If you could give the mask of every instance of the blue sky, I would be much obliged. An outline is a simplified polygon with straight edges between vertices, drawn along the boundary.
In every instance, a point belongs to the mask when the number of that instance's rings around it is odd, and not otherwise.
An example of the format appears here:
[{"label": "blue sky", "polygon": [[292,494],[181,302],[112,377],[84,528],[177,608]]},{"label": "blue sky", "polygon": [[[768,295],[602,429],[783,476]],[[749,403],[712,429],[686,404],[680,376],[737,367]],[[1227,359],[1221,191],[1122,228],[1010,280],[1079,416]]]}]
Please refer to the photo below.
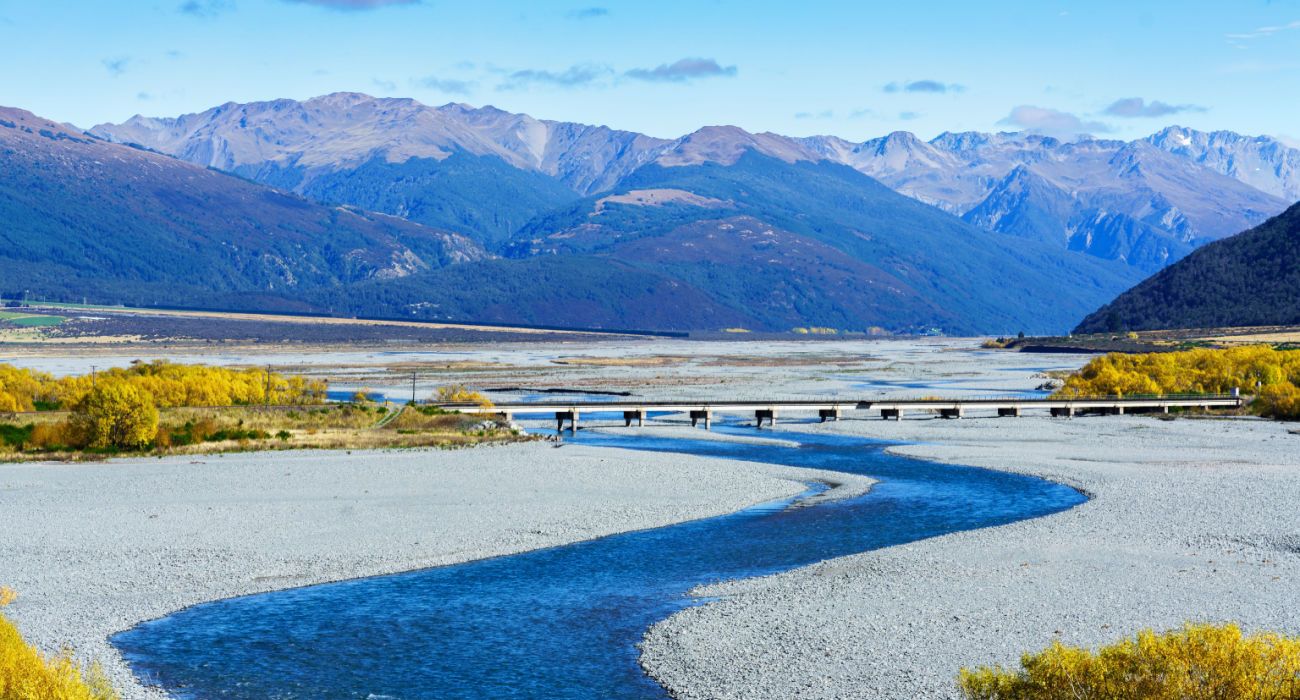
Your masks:
[{"label": "blue sky", "polygon": [[712,123],[797,135],[828,133],[861,140],[904,128],[927,138],[946,130],[1033,130],[1060,135],[1086,132],[1118,138],[1136,138],[1170,124],[1300,139],[1300,0],[1213,2],[1072,2],[890,2],[679,0],[542,2],[421,0],[133,0],[122,2],[0,0],[0,103],[84,127],[135,115],[173,116],[218,104],[349,91],[414,98],[431,105],[455,101],[672,137]]}]

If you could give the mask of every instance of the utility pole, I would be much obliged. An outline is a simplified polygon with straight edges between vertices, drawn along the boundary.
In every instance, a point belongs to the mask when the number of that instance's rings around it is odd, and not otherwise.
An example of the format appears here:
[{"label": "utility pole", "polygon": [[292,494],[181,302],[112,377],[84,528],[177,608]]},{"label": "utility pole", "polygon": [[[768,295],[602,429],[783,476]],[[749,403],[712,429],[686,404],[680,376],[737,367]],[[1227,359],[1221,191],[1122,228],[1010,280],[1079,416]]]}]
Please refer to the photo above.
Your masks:
[{"label": "utility pole", "polygon": [[416,402],[416,387],[417,373],[413,370],[411,380],[411,398],[410,402],[413,406]]},{"label": "utility pole", "polygon": [[266,368],[266,379],[265,402],[266,406],[269,410],[271,393],[271,365],[268,364]]},{"label": "utility pole", "polygon": [[96,366],[91,364],[92,388],[92,392],[96,387]]}]

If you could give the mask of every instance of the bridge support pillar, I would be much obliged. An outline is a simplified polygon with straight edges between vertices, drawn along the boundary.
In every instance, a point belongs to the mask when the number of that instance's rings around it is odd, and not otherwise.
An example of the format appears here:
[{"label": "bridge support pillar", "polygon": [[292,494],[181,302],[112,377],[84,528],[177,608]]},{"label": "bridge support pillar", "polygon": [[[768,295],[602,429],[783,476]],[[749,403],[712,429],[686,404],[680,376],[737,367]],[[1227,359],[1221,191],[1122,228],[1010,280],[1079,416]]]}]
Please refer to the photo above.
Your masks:
[{"label": "bridge support pillar", "polygon": [[998,409],[998,417],[1020,417],[1020,407],[1006,407]]},{"label": "bridge support pillar", "polygon": [[1164,405],[1160,408],[1162,409],[1162,413],[1167,414],[1171,413],[1170,412],[1170,408],[1168,405]]},{"label": "bridge support pillar", "polygon": [[508,423],[512,422],[513,414],[509,411],[499,411],[495,414],[502,422]]},{"label": "bridge support pillar", "polygon": [[579,418],[579,412],[575,410],[573,411],[557,411],[555,415],[557,423],[557,433],[563,433],[565,421],[569,421],[571,429],[575,434],[578,428]]},{"label": "bridge support pillar", "polygon": [[712,415],[712,411],[707,409],[702,410],[690,410],[691,427],[697,427],[698,423],[702,421],[706,430],[711,430]]},{"label": "bridge support pillar", "polygon": [[881,409],[881,419],[888,419],[901,420],[902,413],[902,409]]},{"label": "bridge support pillar", "polygon": [[829,420],[836,421],[838,422],[841,418],[842,414],[842,410],[838,408],[834,408],[830,409],[819,409],[819,418],[823,423]]},{"label": "bridge support pillar", "polygon": [[637,421],[638,427],[643,427],[646,417],[647,410],[643,409],[635,409],[637,410],[624,411],[623,415],[625,422],[625,427],[630,427],[633,420]]},{"label": "bridge support pillar", "polygon": [[1115,415],[1121,415],[1119,416],[1125,415],[1125,406],[1117,406],[1115,409]]},{"label": "bridge support pillar", "polygon": [[1051,417],[1065,417],[1072,418],[1075,414],[1075,409],[1072,407],[1057,407],[1051,408]]},{"label": "bridge support pillar", "polygon": [[755,412],[756,427],[761,428],[765,419],[770,423],[768,424],[775,427],[777,416],[777,411],[774,409],[757,409]]},{"label": "bridge support pillar", "polygon": [[939,412],[940,417],[947,419],[960,419],[963,415],[963,409],[959,406],[954,408],[941,408]]}]

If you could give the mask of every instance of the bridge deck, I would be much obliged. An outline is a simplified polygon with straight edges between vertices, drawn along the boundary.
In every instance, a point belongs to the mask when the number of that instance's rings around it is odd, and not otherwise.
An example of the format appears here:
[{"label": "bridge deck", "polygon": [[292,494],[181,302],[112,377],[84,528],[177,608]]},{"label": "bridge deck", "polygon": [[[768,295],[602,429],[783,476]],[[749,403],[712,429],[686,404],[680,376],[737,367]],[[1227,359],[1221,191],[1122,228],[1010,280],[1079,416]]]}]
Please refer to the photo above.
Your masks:
[{"label": "bridge deck", "polygon": [[1173,408],[1240,408],[1244,399],[1235,395],[1170,395],[1161,396],[1048,398],[1017,396],[993,397],[848,400],[831,398],[768,401],[752,400],[652,401],[557,401],[497,404],[487,409],[475,404],[445,403],[436,405],[445,410],[466,413],[491,413],[515,415],[554,413],[557,420],[576,421],[580,415],[598,413],[622,413],[629,423],[634,417],[641,423],[649,412],[668,413],[688,413],[709,423],[714,413],[737,413],[753,411],[758,419],[775,420],[779,413],[818,412],[823,419],[840,417],[841,413],[852,411],[879,411],[883,417],[900,418],[905,411],[933,411],[949,417],[960,417],[968,410],[998,411],[1000,415],[1017,415],[1026,410],[1047,410],[1056,415],[1073,415],[1077,412],[1100,411],[1123,413],[1133,410],[1167,410]]}]

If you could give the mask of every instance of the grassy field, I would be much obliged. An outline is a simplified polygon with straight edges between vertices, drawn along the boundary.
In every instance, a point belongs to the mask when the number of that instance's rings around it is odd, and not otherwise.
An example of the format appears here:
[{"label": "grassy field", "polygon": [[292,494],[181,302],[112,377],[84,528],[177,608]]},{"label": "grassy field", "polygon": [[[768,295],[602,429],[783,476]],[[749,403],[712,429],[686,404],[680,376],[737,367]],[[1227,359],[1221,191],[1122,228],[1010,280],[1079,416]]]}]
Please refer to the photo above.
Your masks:
[{"label": "grassy field", "polygon": [[0,321],[13,326],[30,328],[43,327],[50,327],[59,325],[65,321],[64,317],[59,316],[0,311]]},{"label": "grassy field", "polygon": [[1300,326],[1274,326],[1270,327],[1233,327],[1109,333],[1050,337],[1000,338],[986,342],[986,347],[1036,351],[1120,352],[1137,353],[1177,351],[1203,347],[1222,348],[1246,345],[1265,344],[1280,348],[1300,346]]}]

